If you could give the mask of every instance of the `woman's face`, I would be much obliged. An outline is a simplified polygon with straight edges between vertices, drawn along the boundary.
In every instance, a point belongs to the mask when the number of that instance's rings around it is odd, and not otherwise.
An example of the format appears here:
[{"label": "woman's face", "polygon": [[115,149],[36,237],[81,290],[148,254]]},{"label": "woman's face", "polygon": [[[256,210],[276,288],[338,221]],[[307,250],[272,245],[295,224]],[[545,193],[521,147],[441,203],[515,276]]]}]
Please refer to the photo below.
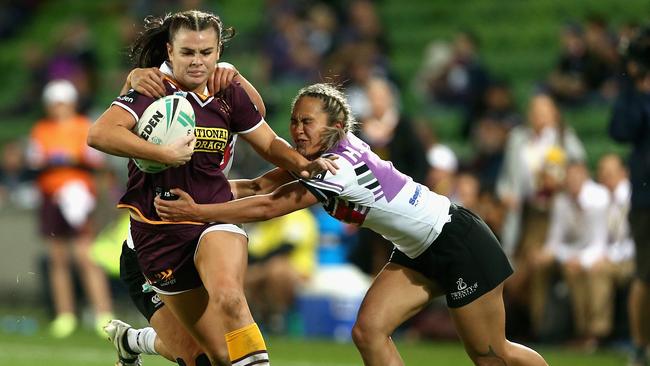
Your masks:
[{"label": "woman's face", "polygon": [[168,56],[172,66],[175,79],[183,86],[192,91],[200,93],[204,93],[208,77],[214,72],[219,55],[218,35],[213,28],[209,28],[199,31],[190,30],[185,28],[180,28],[173,37],[172,42],[167,44]]},{"label": "woman's face", "polygon": [[302,96],[295,104],[292,112],[290,126],[290,133],[297,151],[305,157],[313,157],[322,152],[321,134],[327,126],[328,117],[327,113],[322,109],[322,100],[312,97]]},{"label": "woman's face", "polygon": [[552,99],[544,95],[540,95],[533,97],[530,103],[528,115],[529,123],[534,130],[539,131],[546,127],[552,127],[556,126],[559,119],[559,112]]}]

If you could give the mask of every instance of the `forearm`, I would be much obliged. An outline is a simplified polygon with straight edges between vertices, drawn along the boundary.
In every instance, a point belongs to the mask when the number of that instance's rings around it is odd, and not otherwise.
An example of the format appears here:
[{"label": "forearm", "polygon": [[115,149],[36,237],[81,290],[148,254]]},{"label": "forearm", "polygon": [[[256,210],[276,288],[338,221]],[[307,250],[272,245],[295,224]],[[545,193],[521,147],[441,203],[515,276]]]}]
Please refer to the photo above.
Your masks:
[{"label": "forearm", "polygon": [[165,163],[167,158],[164,155],[164,150],[158,145],[147,142],[136,135],[130,130],[135,122],[112,122],[115,120],[119,121],[123,119],[114,115],[122,113],[113,109],[118,107],[112,107],[100,117],[98,121],[94,124],[90,128],[87,140],[88,145],[96,149],[108,154],[125,157],[149,159]]},{"label": "forearm", "polygon": [[108,154],[123,157],[147,159],[156,161],[165,162],[165,158],[160,146],[153,144],[141,139],[130,131],[123,128],[114,128],[93,134],[89,134],[88,141],[88,145],[98,150]]},{"label": "forearm", "polygon": [[196,204],[195,220],[201,222],[212,222],[216,221],[234,224],[263,221],[273,217],[270,208],[271,208],[269,195],[264,195],[260,196],[253,196],[235,200],[224,203],[214,204]]},{"label": "forearm", "polygon": [[291,181],[296,180],[286,171],[280,168],[276,168],[255,179],[244,179],[230,180],[231,190],[236,198],[242,198],[254,195],[258,195],[270,193],[281,186]]}]

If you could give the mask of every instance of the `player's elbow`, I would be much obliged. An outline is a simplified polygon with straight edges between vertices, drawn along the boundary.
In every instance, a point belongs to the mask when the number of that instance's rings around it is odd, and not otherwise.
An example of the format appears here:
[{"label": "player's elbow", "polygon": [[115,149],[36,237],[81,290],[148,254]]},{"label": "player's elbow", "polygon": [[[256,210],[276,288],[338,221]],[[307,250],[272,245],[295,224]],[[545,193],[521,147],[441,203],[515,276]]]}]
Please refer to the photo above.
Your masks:
[{"label": "player's elbow", "polygon": [[88,132],[87,139],[87,145],[96,149],[100,149],[101,147],[101,135],[102,135],[96,125],[92,125]]}]

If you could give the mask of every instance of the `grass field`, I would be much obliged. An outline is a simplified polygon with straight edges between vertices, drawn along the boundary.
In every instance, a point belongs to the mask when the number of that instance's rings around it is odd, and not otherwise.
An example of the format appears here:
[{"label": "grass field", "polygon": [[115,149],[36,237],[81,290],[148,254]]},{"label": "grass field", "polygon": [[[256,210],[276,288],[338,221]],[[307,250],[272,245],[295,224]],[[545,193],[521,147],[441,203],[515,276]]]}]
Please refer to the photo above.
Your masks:
[{"label": "grass field", "polygon": [[[88,332],[78,332],[66,340],[53,340],[41,333],[32,336],[0,334],[0,366],[112,366],[115,361],[115,355],[109,343]],[[272,364],[282,366],[348,366],[361,365],[361,361],[353,345],[348,343],[336,343],[328,341],[319,341],[290,338],[271,338],[266,339],[270,350]],[[440,343],[436,342],[411,344],[397,342],[407,365],[423,366],[428,365],[451,365],[455,366],[472,365],[458,343]],[[543,347],[538,349],[552,366],[619,366],[625,364],[625,355],[614,352],[600,352],[590,355],[586,355],[555,348]],[[144,356],[144,366],[156,366],[171,365],[173,364],[157,356]]]}]

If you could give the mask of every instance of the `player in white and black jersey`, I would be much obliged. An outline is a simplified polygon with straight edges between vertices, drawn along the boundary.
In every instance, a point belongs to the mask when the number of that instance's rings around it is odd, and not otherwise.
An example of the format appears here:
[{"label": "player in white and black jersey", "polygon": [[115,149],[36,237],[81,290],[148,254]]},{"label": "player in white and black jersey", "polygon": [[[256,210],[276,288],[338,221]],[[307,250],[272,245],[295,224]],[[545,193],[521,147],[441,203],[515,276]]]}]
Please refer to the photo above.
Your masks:
[{"label": "player in white and black jersey", "polygon": [[534,350],[508,341],[505,336],[505,313],[502,296],[503,282],[513,271],[495,236],[481,219],[466,209],[451,204],[448,198],[434,193],[394,168],[391,162],[382,160],[364,143],[351,133],[355,123],[344,94],[329,84],[316,84],[301,89],[293,104],[290,131],[297,150],[307,158],[337,156],[338,171],[334,174],[325,172],[311,179],[303,179],[278,168],[256,179],[230,182],[236,190],[254,190],[257,195],[221,204],[196,204],[188,194],[178,189],[171,190],[181,198],[176,201],[155,200],[157,212],[162,219],[171,221],[190,220],[209,222],[218,218],[221,222],[238,223],[265,220],[319,203],[335,218],[374,230],[394,244],[393,254],[368,291],[362,303],[352,335],[366,365],[402,365],[403,362],[390,336],[397,327],[426,306],[435,297],[444,295],[460,336],[470,357],[475,364],[546,365],[544,359]]}]

